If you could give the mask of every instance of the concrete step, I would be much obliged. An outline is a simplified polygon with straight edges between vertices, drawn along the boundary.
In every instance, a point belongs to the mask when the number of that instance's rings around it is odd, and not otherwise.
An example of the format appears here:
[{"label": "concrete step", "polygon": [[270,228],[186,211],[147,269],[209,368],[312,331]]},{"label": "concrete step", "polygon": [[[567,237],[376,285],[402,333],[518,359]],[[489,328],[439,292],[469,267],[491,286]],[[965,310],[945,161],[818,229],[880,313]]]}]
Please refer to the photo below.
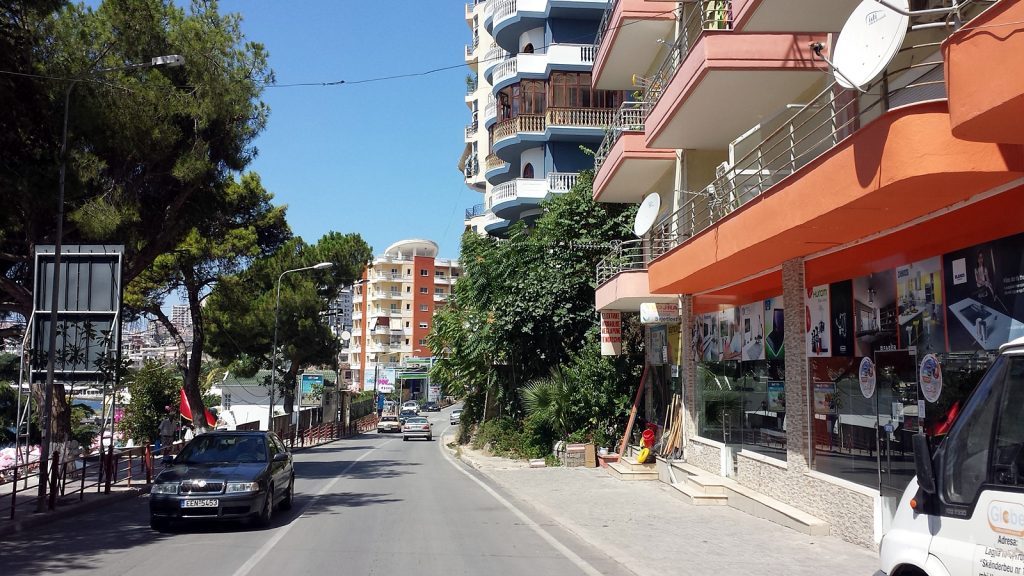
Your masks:
[{"label": "concrete step", "polygon": [[606,469],[612,476],[621,480],[630,481],[636,480],[645,481],[657,480],[658,476],[657,471],[652,468],[648,470],[643,468],[639,470],[634,470],[627,464],[621,462],[610,462]]},{"label": "concrete step", "polygon": [[704,474],[706,475],[690,475],[686,476],[683,482],[692,486],[704,494],[724,497],[728,496],[724,478]]},{"label": "concrete step", "polygon": [[652,456],[643,463],[639,463],[634,456],[626,456],[620,459],[619,463],[633,471],[656,471],[656,459]]},{"label": "concrete step", "polygon": [[728,497],[723,494],[706,494],[700,489],[688,484],[680,482],[669,484],[672,495],[692,505],[728,505]]},{"label": "concrete step", "polygon": [[829,524],[799,509],[730,481],[727,487],[727,496],[729,505],[751,515],[769,520],[797,531],[810,535],[827,535],[831,532]]}]

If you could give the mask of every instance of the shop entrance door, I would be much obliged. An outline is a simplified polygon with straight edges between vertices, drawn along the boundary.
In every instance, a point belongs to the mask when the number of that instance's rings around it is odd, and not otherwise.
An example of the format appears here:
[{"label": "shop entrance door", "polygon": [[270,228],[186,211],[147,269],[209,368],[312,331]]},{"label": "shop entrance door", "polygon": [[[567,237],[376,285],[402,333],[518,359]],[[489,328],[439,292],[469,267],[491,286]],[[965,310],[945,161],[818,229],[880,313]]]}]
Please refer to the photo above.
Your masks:
[{"label": "shop entrance door", "polygon": [[877,424],[875,434],[880,493],[883,499],[895,498],[897,501],[915,473],[912,438],[920,429],[920,419],[918,415],[919,387],[917,381],[917,355],[909,350],[874,352],[877,380],[876,406]]}]

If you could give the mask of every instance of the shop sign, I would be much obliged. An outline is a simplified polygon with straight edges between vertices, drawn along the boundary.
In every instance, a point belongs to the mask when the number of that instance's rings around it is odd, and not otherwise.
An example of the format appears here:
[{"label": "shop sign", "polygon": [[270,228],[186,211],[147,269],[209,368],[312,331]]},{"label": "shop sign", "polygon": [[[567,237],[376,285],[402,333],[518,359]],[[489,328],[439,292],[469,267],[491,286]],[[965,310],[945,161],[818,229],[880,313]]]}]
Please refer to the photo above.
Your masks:
[{"label": "shop sign", "polygon": [[601,311],[601,354],[605,356],[615,356],[621,354],[621,312],[617,311]]},{"label": "shop sign", "polygon": [[860,389],[864,398],[870,399],[874,394],[876,387],[876,371],[872,359],[868,357],[864,357],[861,361],[858,372],[858,376],[860,385]]},{"label": "shop sign", "polygon": [[646,302],[640,304],[640,318],[642,324],[677,324],[681,322],[681,317],[678,305],[674,303],[660,303]]},{"label": "shop sign", "polygon": [[927,401],[933,403],[939,399],[942,389],[942,381],[941,364],[935,354],[926,354],[922,360],[919,372],[919,381],[922,394]]}]

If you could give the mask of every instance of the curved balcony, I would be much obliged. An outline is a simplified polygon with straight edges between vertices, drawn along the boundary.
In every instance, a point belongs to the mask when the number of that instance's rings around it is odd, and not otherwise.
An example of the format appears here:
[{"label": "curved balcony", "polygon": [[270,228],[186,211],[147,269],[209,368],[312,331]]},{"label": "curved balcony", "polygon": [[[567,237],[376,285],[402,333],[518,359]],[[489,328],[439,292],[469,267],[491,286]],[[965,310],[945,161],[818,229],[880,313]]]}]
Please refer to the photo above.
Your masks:
[{"label": "curved balcony", "polygon": [[548,108],[544,114],[523,114],[500,122],[491,129],[492,152],[504,158],[514,157],[524,149],[539,142],[554,140],[574,140],[598,142],[603,135],[606,128],[612,124],[617,110],[608,108]]},{"label": "curved balcony", "polygon": [[491,213],[484,219],[483,224],[484,230],[489,234],[498,235],[504,232],[508,228],[511,223],[509,220],[501,218]]},{"label": "curved balcony", "polygon": [[502,218],[515,220],[521,217],[525,211],[536,209],[541,202],[555,194],[568,192],[575,184],[578,174],[574,173],[552,173],[543,179],[515,179],[495,186],[491,194],[489,207],[492,213]]},{"label": "curved balcony", "polygon": [[488,155],[485,161],[485,178],[494,185],[506,180],[510,172],[511,164],[507,162],[495,154]]},{"label": "curved balcony", "polygon": [[488,129],[497,121],[497,114],[496,101],[493,94],[488,94],[487,102],[484,107],[483,120],[484,127]]},{"label": "curved balcony", "polygon": [[492,44],[484,55],[479,63],[483,66],[480,72],[485,78],[491,79],[495,68],[508,60],[512,58],[512,54],[508,51],[496,44]]},{"label": "curved balcony", "polygon": [[587,72],[593,67],[595,47],[589,44],[553,44],[541,52],[517,55],[503,61],[491,69],[489,79],[495,92],[525,79],[547,79],[553,70]]},{"label": "curved balcony", "polygon": [[490,0],[484,10],[484,26],[491,34],[497,44],[506,48],[515,49],[519,37],[526,31],[543,26],[547,18],[561,18],[591,20],[598,21],[607,6],[607,0]]}]

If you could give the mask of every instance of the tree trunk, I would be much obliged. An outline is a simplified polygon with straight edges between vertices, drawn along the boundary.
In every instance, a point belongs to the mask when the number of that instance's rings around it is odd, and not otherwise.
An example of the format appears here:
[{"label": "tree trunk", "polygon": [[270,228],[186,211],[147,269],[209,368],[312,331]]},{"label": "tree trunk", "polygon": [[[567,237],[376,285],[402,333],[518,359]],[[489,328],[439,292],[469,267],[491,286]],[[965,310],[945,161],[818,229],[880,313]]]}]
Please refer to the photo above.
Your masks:
[{"label": "tree trunk", "polygon": [[[64,385],[55,381],[53,391],[53,401],[50,420],[52,432],[51,441],[54,444],[67,442],[71,437],[71,414]],[[45,396],[45,371],[42,375],[44,379],[42,382],[36,382],[31,385],[32,397],[38,409],[37,417],[40,426],[42,422],[41,414],[43,409]]]},{"label": "tree trunk", "polygon": [[298,369],[298,364],[293,360],[289,369],[284,376],[283,381],[286,384],[281,392],[284,404],[284,409],[286,413],[291,414],[294,410],[294,405],[296,404],[295,389],[295,385]]},{"label": "tree trunk", "polygon": [[192,413],[193,423],[196,433],[204,432],[211,429],[206,420],[202,391],[199,383],[202,365],[202,358],[205,340],[205,334],[202,319],[202,310],[198,292],[200,288],[194,284],[192,275],[185,272],[185,280],[192,321],[193,336],[190,353],[187,360],[183,383],[183,387]]}]

